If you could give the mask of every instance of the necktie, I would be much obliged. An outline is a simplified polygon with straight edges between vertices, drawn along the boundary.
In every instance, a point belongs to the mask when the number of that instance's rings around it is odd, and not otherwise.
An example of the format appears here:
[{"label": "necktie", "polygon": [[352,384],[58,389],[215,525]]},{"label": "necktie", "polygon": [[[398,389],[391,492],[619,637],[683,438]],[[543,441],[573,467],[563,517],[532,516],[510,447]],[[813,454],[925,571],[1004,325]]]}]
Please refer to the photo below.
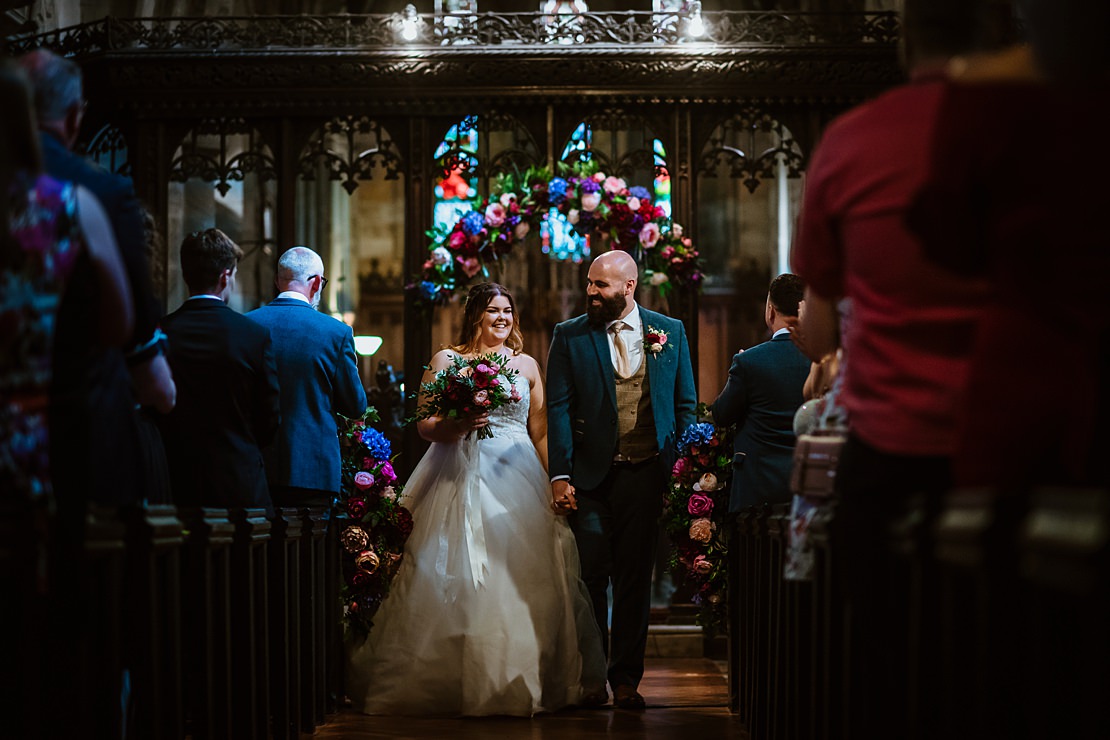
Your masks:
[{"label": "necktie", "polygon": [[629,328],[624,322],[618,321],[611,325],[609,331],[611,335],[616,355],[616,372],[619,377],[624,378],[628,378],[631,374],[630,360],[626,346],[620,336],[620,332]]}]

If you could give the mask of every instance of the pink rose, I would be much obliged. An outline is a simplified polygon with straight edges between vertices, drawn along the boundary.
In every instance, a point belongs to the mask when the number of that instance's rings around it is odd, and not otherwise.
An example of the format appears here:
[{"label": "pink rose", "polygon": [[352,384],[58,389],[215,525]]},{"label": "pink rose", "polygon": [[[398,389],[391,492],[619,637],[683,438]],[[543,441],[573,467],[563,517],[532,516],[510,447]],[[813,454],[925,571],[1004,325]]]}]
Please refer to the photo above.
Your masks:
[{"label": "pink rose", "polygon": [[653,223],[649,223],[642,228],[639,235],[639,239],[640,243],[644,248],[649,249],[654,248],[660,237],[660,231],[659,226]]},{"label": "pink rose", "polygon": [[587,193],[582,196],[581,200],[582,210],[586,212],[594,212],[600,204],[601,200],[601,193]]},{"label": "pink rose", "polygon": [[488,225],[494,228],[500,227],[504,224],[506,216],[506,208],[500,203],[492,203],[485,209],[485,220]]},{"label": "pink rose", "polygon": [[674,254],[674,248],[670,246],[666,246],[660,253],[660,257],[664,259],[670,259]]},{"label": "pink rose", "polygon": [[634,211],[634,212],[639,210],[641,206],[641,202],[639,198],[634,196],[627,199],[626,204],[630,210]]},{"label": "pink rose", "polygon": [[448,246],[452,249],[457,250],[462,248],[467,243],[467,236],[462,230],[456,230],[451,233],[448,238]]},{"label": "pink rose", "polygon": [[595,182],[600,183],[604,182],[606,179],[606,175],[601,172],[597,172],[591,177]]},{"label": "pink rose", "polygon": [[687,458],[683,457],[677,459],[672,468],[672,475],[676,477],[682,476],[686,471],[689,465]]},{"label": "pink rose", "polygon": [[477,274],[481,268],[479,260],[473,257],[464,258],[460,257],[456,259],[464,273],[470,278]]},{"label": "pink rose", "polygon": [[618,194],[627,188],[626,182],[622,179],[614,176],[606,177],[603,183],[603,189],[610,194]]},{"label": "pink rose", "polygon": [[518,389],[514,386],[510,394],[513,401],[517,402],[521,400],[521,395]]},{"label": "pink rose", "polygon": [[369,472],[361,471],[354,475],[354,483],[359,489],[364,490],[373,486],[375,479]]},{"label": "pink rose", "polygon": [[710,573],[714,566],[713,562],[709,560],[703,555],[698,555],[694,560],[690,569],[697,574],[702,575],[706,575]]},{"label": "pink rose", "polygon": [[711,520],[707,518],[700,518],[694,520],[690,525],[688,534],[691,540],[702,543],[708,543],[712,538],[715,526]]},{"label": "pink rose", "polygon": [[699,517],[706,517],[711,514],[714,506],[712,499],[704,493],[695,493],[690,496],[687,506],[688,511],[692,516]]},{"label": "pink rose", "polygon": [[490,367],[484,363],[479,363],[476,367],[476,372],[486,375],[491,375]]},{"label": "pink rose", "polygon": [[380,495],[384,499],[394,501],[397,499],[397,494],[395,489],[392,485],[388,485],[382,490]]},{"label": "pink rose", "polygon": [[474,395],[474,402],[479,405],[484,406],[489,406],[488,393],[486,390],[478,390]]},{"label": "pink rose", "polygon": [[389,483],[396,481],[397,477],[393,468],[390,462],[386,460],[378,470],[378,475],[380,480]]}]

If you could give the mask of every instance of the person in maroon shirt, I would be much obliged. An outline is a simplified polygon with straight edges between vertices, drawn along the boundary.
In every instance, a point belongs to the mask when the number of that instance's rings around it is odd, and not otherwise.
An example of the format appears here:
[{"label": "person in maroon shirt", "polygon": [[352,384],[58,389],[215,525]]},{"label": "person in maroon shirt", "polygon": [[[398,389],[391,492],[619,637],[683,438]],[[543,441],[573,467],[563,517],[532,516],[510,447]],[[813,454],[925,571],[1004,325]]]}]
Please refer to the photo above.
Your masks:
[{"label": "person in maroon shirt", "polygon": [[[903,25],[910,82],[852,110],[830,124],[810,161],[799,229],[792,254],[793,269],[807,284],[806,310],[792,334],[802,350],[815,362],[842,342],[846,361],[841,398],[850,420],[850,433],[837,471],[836,556],[852,619],[847,737],[890,737],[929,733],[932,682],[926,673],[911,681],[907,644],[927,655],[930,634],[910,634],[908,574],[896,571],[885,542],[890,525],[905,515],[911,503],[923,502],[928,517],[951,482],[950,460],[955,448],[956,418],[975,326],[986,295],[986,283],[953,274],[926,260],[920,240],[904,226],[905,211],[929,170],[928,151],[945,82],[942,71],[948,59],[981,43],[978,24],[987,5],[965,0],[906,2]],[[842,338],[837,335],[836,303],[848,298],[853,313]]]}]

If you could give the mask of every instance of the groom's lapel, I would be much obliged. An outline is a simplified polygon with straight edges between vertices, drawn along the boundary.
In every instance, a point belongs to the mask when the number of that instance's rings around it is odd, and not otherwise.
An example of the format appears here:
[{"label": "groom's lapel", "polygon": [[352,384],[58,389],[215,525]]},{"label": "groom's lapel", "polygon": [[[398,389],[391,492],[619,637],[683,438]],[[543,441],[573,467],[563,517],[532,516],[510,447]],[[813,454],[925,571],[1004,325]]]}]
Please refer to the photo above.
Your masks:
[{"label": "groom's lapel", "polygon": [[590,326],[587,330],[594,347],[597,364],[597,376],[606,391],[614,408],[616,408],[615,381],[609,344],[606,332],[602,329],[595,329]]},{"label": "groom's lapel", "polygon": [[[656,405],[656,395],[662,392],[662,388],[671,388],[674,382],[673,377],[674,369],[674,347],[668,344],[657,354],[653,354],[645,345],[644,354],[644,359],[652,396],[653,406]],[[641,307],[640,312],[641,324],[646,335],[649,325],[660,328],[656,325],[663,323],[658,320],[654,314],[650,315],[648,310]]]}]

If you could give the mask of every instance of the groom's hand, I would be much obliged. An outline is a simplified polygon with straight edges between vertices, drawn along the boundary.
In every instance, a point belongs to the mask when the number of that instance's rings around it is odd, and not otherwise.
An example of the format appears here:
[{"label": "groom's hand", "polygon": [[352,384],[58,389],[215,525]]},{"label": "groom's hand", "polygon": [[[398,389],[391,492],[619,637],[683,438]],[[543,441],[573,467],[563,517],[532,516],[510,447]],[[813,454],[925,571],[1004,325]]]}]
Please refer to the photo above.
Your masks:
[{"label": "groom's hand", "polygon": [[576,496],[576,492],[574,486],[570,484],[569,480],[563,479],[552,482],[552,506],[553,510],[557,515],[564,516],[568,515],[577,509]]}]

